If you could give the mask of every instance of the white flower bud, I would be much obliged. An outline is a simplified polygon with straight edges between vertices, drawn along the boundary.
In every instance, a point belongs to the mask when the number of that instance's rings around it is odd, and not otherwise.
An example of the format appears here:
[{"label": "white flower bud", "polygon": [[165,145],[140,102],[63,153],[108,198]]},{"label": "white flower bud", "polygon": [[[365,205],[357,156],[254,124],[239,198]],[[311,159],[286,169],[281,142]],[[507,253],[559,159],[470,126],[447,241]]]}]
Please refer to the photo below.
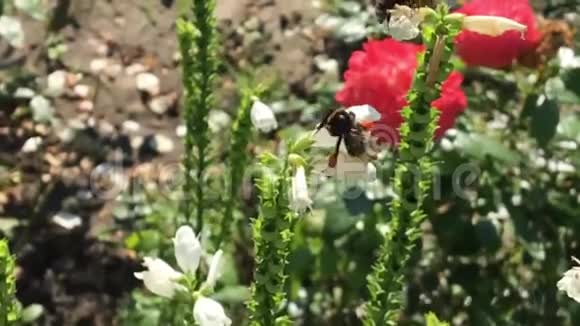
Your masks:
[{"label": "white flower bud", "polygon": [[200,297],[195,303],[193,311],[194,318],[197,323],[201,326],[230,326],[232,323],[231,319],[227,317],[223,308],[220,303],[212,299],[204,297]]},{"label": "white flower bud", "polygon": [[294,211],[298,213],[302,213],[312,205],[312,201],[309,195],[307,183],[305,174],[305,170],[303,166],[298,166],[294,175],[291,181],[291,197],[290,195],[291,206]]},{"label": "white flower bud", "polygon": [[465,16],[463,20],[463,29],[494,37],[502,35],[506,32],[514,30],[520,32],[523,36],[527,29],[527,26],[517,22],[508,18],[496,16],[472,15],[474,16]]},{"label": "white flower bud", "polygon": [[274,113],[270,107],[264,103],[258,100],[253,103],[251,110],[251,120],[254,126],[259,130],[266,133],[274,130],[278,128],[278,124]]},{"label": "white flower bud", "polygon": [[190,226],[181,226],[177,231],[174,240],[175,257],[179,266],[184,273],[194,273],[197,269],[199,265],[202,252],[201,245],[193,230]]},{"label": "white flower bud", "polygon": [[146,271],[135,273],[135,277],[143,281],[146,288],[157,295],[168,298],[172,298],[177,290],[183,290],[184,288],[176,282],[182,277],[182,274],[176,271],[164,261],[162,259],[149,257],[144,257],[144,265],[147,269]]},{"label": "white flower bud", "polygon": [[209,269],[206,281],[207,286],[211,287],[209,288],[214,288],[218,278],[220,277],[222,272],[221,267],[221,260],[223,255],[223,251],[220,249],[213,255]]}]

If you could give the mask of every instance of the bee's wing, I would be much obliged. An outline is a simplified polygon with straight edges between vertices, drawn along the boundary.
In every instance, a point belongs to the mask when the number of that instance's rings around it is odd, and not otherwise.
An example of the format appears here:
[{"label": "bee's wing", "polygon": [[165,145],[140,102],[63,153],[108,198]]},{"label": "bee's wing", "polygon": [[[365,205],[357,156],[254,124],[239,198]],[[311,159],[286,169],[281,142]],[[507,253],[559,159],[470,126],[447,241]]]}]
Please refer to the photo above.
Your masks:
[{"label": "bee's wing", "polygon": [[326,128],[321,128],[315,130],[312,135],[312,138],[314,142],[313,147],[326,148],[331,148],[335,146],[337,141],[337,137],[333,137],[328,131]]},{"label": "bee's wing", "polygon": [[346,109],[350,113],[354,114],[356,123],[363,124],[377,121],[381,119],[381,114],[373,107],[369,105],[361,105],[357,106],[353,106]]}]

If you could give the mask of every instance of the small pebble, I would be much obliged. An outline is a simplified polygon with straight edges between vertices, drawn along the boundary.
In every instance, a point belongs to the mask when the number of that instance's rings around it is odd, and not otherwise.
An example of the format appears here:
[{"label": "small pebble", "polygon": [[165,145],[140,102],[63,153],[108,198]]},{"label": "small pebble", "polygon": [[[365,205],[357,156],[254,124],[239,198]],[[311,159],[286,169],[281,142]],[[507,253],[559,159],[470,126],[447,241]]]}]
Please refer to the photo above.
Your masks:
[{"label": "small pebble", "polygon": [[174,102],[173,98],[171,97],[172,98],[165,96],[161,96],[153,99],[149,102],[148,106],[150,110],[154,113],[159,115],[163,115],[173,106]]},{"label": "small pebble", "polygon": [[152,142],[152,146],[154,150],[161,154],[169,153],[170,152],[174,150],[174,143],[169,137],[162,135],[158,134],[153,137]]},{"label": "small pebble", "polygon": [[33,115],[33,119],[38,122],[46,122],[50,121],[53,117],[54,113],[54,109],[50,101],[41,95],[37,95],[32,98],[29,104],[31,110]]},{"label": "small pebble", "polygon": [[94,108],[94,104],[92,101],[88,100],[84,100],[80,102],[78,108],[81,112],[92,112]]},{"label": "small pebble", "polygon": [[67,230],[71,230],[78,227],[82,225],[82,219],[77,215],[76,215],[69,213],[63,212],[62,212],[55,214],[52,218],[52,222],[61,227]]},{"label": "small pebble", "polygon": [[125,68],[125,70],[126,74],[131,76],[136,75],[140,73],[142,73],[146,71],[146,67],[143,65],[139,63],[135,63]]},{"label": "small pebble", "polygon": [[103,58],[98,58],[100,59],[93,59],[90,64],[90,70],[94,73],[99,73],[103,71],[109,64],[108,60]]},{"label": "small pebble", "polygon": [[67,84],[67,72],[63,70],[58,70],[49,74],[47,78],[47,87],[45,93],[50,96],[56,97],[62,95],[65,91]]},{"label": "small pebble", "polygon": [[27,139],[20,150],[24,153],[32,153],[37,151],[42,144],[42,138],[40,137],[34,137]]},{"label": "small pebble", "polygon": [[181,138],[185,137],[186,133],[187,133],[187,129],[185,125],[178,125],[176,129],[176,135]]},{"label": "small pebble", "polygon": [[141,127],[139,123],[133,120],[127,120],[122,123],[122,132],[126,134],[130,134],[135,133],[139,131]]},{"label": "small pebble", "polygon": [[157,96],[160,92],[160,82],[159,78],[155,75],[151,73],[145,73],[141,73],[136,76],[136,86],[138,90],[147,93],[152,96]]},{"label": "small pebble", "polygon": [[80,97],[81,98],[87,98],[90,94],[90,90],[91,92],[90,86],[82,84],[79,84],[75,86],[73,90],[76,96]]},{"label": "small pebble", "polygon": [[116,64],[111,64],[105,67],[104,72],[106,75],[112,78],[114,78],[120,75],[123,69],[122,65],[121,64],[115,63]]},{"label": "small pebble", "polygon": [[33,89],[22,87],[18,87],[20,88],[17,88],[14,94],[14,97],[19,98],[29,99],[35,96],[35,93]]}]

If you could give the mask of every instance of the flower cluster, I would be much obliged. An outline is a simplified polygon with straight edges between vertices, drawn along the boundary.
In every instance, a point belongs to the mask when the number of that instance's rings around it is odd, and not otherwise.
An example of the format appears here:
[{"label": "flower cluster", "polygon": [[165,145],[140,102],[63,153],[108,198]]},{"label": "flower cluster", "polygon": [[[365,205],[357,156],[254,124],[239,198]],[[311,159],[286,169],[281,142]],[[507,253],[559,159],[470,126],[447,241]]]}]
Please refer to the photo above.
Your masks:
[{"label": "flower cluster", "polygon": [[[155,294],[168,298],[173,298],[177,292],[185,292],[190,290],[179,281],[189,276],[193,277],[199,266],[202,253],[202,247],[192,228],[188,226],[181,226],[177,231],[174,240],[174,250],[175,258],[179,267],[183,273],[176,271],[168,264],[160,258],[144,257],[144,265],[147,269],[141,272],[135,273],[135,277],[143,281],[146,288]],[[227,326],[231,325],[231,320],[227,317],[221,304],[214,300],[203,296],[202,292],[212,291],[220,274],[220,264],[223,252],[219,249],[213,256],[207,277],[199,292],[194,293],[193,297],[197,298],[193,310],[193,315],[197,323],[201,326]]]},{"label": "flower cluster", "polygon": [[516,30],[504,31],[497,35],[486,35],[477,30],[465,30],[456,38],[456,48],[458,55],[470,66],[482,66],[494,68],[502,68],[510,65],[515,60],[528,52],[533,51],[541,39],[541,34],[538,29],[533,10],[528,0],[472,0],[461,7],[457,12],[468,16],[479,16],[483,15],[507,18],[525,26],[525,33]]},{"label": "flower cluster", "polygon": [[[381,119],[375,123],[371,129],[373,134],[382,141],[392,144],[398,144],[400,137],[398,129],[403,121],[400,110],[407,105],[407,95],[411,87],[417,64],[417,56],[424,50],[424,46],[388,39],[383,40],[371,40],[364,44],[363,50],[354,52],[349,61],[349,67],[344,76],[346,85],[336,94],[336,100],[344,106],[370,105],[380,113]],[[453,126],[455,119],[467,107],[467,100],[460,86],[464,78],[459,72],[453,72],[443,84],[440,98],[433,101],[432,105],[440,111],[439,127],[436,132],[436,137],[442,136],[446,130]]]}]

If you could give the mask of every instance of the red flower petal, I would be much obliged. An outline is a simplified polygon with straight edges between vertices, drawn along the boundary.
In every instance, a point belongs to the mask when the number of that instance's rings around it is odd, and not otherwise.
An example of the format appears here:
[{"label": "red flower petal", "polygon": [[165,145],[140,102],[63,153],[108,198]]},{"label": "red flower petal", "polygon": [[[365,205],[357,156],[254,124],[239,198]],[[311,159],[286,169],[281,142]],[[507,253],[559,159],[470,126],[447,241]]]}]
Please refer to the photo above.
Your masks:
[{"label": "red flower petal", "polygon": [[500,68],[508,66],[516,59],[531,50],[535,49],[541,38],[541,34],[538,29],[533,10],[528,1],[529,0],[473,0],[456,11],[468,15],[486,15],[499,16],[509,18],[527,26],[528,28],[523,39],[518,31],[511,31],[497,37],[493,37],[469,31],[463,31],[456,39],[456,47],[458,55],[469,65],[476,66],[484,66],[494,68]]},{"label": "red flower petal", "polygon": [[[336,95],[336,100],[345,107],[368,104],[372,106],[381,113],[382,119],[373,125],[373,133],[386,142],[393,144],[399,143],[399,128],[403,120],[400,112],[407,103],[406,98],[408,92],[411,87],[417,64],[417,55],[425,48],[419,45],[397,41],[392,39],[373,40],[364,44],[363,51],[357,51],[353,53],[349,61],[349,68],[345,73],[345,85]],[[454,71],[443,84],[441,98],[435,100],[432,104],[441,111],[440,121],[436,136],[440,137],[445,131],[453,126],[456,116],[464,110],[467,104],[467,100],[461,88],[463,77],[460,73]]]}]

